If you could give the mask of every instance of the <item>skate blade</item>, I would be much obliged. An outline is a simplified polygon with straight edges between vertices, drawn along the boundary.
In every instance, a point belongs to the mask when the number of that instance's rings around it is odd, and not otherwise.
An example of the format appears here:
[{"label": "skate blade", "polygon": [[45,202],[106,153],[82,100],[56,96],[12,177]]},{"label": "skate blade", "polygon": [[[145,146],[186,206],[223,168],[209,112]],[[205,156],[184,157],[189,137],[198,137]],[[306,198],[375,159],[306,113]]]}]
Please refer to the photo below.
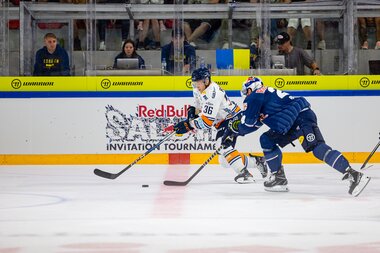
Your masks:
[{"label": "skate blade", "polygon": [[289,187],[288,189],[287,185],[277,185],[273,187],[264,187],[264,191],[265,190],[269,192],[287,192],[289,191]]},{"label": "skate blade", "polygon": [[244,178],[239,179],[235,180],[237,183],[242,184],[249,184],[256,183],[254,179],[250,179],[244,180]]},{"label": "skate blade", "polygon": [[370,177],[365,176],[365,177],[363,176],[358,186],[356,187],[355,188],[352,194],[355,197],[359,196],[360,194],[365,188],[371,179]]}]

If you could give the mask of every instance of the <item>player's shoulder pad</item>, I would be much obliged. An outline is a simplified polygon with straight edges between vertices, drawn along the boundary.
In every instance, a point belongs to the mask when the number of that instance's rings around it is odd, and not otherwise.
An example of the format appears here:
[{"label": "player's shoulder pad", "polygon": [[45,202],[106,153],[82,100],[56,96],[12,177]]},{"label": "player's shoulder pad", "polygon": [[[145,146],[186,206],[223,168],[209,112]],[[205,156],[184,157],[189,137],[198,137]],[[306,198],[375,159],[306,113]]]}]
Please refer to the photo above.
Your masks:
[{"label": "player's shoulder pad", "polygon": [[264,86],[260,88],[255,90],[255,93],[264,93],[267,89],[268,88]]}]

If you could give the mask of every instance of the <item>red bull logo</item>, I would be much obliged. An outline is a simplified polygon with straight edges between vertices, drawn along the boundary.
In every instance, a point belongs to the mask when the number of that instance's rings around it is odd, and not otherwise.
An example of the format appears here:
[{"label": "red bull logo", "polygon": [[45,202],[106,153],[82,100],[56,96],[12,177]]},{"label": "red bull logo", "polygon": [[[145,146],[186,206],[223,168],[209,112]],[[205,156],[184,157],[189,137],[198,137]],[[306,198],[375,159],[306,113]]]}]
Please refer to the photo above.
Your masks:
[{"label": "red bull logo", "polygon": [[189,105],[185,105],[185,106],[179,109],[178,109],[173,105],[162,105],[158,108],[154,108],[154,109],[149,108],[145,105],[138,105],[137,112],[138,110],[138,117],[152,118],[159,117],[169,117],[186,118],[187,116],[187,111],[189,107]]}]

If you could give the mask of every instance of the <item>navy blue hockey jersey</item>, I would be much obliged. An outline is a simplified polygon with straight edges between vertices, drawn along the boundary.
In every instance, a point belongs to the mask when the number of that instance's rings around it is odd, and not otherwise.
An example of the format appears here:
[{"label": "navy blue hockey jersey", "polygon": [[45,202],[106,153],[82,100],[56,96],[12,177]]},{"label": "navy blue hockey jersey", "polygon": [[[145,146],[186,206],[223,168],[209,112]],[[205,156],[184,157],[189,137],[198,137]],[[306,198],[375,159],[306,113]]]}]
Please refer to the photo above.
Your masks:
[{"label": "navy blue hockey jersey", "polygon": [[264,123],[272,130],[283,135],[288,132],[301,111],[308,109],[310,105],[304,97],[291,97],[288,93],[269,87],[263,87],[255,90],[248,96],[244,99],[244,105],[245,109],[241,120],[241,124],[239,124],[239,134],[244,135],[252,132],[256,130]]}]

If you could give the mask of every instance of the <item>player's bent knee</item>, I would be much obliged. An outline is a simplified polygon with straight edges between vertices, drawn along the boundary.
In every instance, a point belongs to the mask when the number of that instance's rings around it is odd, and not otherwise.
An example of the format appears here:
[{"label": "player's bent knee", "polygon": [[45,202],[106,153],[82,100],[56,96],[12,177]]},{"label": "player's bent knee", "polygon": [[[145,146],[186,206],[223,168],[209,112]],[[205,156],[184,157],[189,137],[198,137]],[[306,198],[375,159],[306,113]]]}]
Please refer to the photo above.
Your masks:
[{"label": "player's bent knee", "polygon": [[272,150],[276,147],[276,143],[266,134],[265,133],[260,136],[260,144],[262,149],[265,150]]},{"label": "player's bent knee", "polygon": [[299,137],[302,146],[306,153],[314,150],[316,146],[325,142],[321,133],[318,126],[314,125],[315,126],[306,126],[301,129],[302,133],[301,137]]}]

